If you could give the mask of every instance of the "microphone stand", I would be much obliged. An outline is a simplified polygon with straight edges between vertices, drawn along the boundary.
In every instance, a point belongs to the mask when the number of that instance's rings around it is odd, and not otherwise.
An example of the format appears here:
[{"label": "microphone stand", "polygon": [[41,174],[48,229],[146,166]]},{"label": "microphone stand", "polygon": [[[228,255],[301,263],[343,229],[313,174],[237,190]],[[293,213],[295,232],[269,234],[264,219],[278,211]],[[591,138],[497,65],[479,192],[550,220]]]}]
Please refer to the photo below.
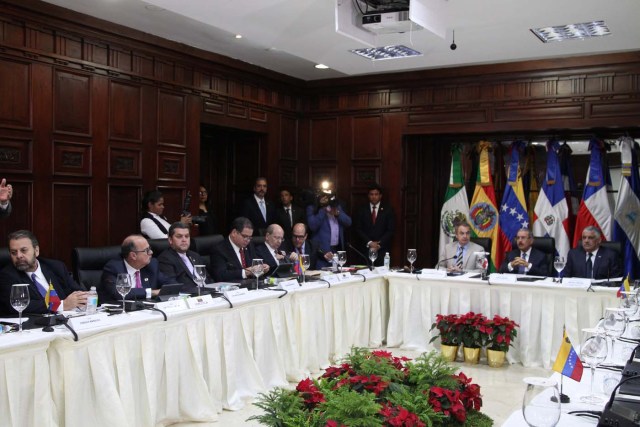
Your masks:
[{"label": "microphone stand", "polygon": [[349,243],[348,242],[347,246],[353,250],[364,259],[366,260],[366,264],[370,271],[373,271],[373,264],[368,257],[365,257],[363,253],[362,253],[352,245]]},{"label": "microphone stand", "polygon": [[453,259],[457,257],[454,254],[454,256],[440,260],[436,265],[436,270],[438,270],[442,263]]}]

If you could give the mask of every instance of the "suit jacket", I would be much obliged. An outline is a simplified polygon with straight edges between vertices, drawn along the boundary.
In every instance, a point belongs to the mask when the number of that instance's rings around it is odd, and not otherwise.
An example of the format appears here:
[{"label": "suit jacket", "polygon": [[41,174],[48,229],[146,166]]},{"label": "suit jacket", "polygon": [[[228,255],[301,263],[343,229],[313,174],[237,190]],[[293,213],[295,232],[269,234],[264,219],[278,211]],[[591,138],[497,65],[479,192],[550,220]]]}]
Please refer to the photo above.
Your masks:
[{"label": "suit jacket", "polygon": [[[213,247],[210,258],[211,260],[211,275],[216,282],[225,282],[242,280],[242,266],[227,236],[223,241]],[[258,258],[255,254],[255,247],[251,242],[245,249],[245,262],[249,268],[254,258]]]},{"label": "suit jacket", "polygon": [[[318,250],[318,248],[315,243],[309,239],[306,239],[304,247],[304,253],[309,255],[310,263],[309,270],[315,270],[317,267],[318,258],[324,255],[322,252]],[[293,244],[291,240],[286,240],[281,247],[285,250],[289,256],[292,252],[296,252]]]},{"label": "suit jacket", "polygon": [[[279,264],[272,252],[272,250],[268,247],[267,247],[266,243],[261,243],[255,246],[255,258],[259,258],[263,259],[263,263],[269,265],[270,270],[268,271],[272,272]],[[280,248],[279,247],[278,252],[280,252],[284,249]]]},{"label": "suit jacket", "polygon": [[[546,256],[543,252],[532,247],[528,260],[528,262],[533,266],[524,274],[536,276],[550,276],[549,265],[547,261]],[[521,255],[521,251],[516,248],[506,254],[506,257],[499,269],[499,273],[509,273],[518,274],[517,268],[509,272],[508,265],[509,263]]]},{"label": "suit jacket", "polygon": [[266,222],[263,217],[257,202],[253,194],[249,198],[245,199],[240,210],[240,215],[250,219],[254,227],[254,230],[258,231],[258,235],[265,235],[265,231],[268,225],[276,222],[276,209],[272,202],[268,201],[265,197],[266,212],[267,216]]},{"label": "suit jacket", "polygon": [[[122,296],[116,291],[116,279],[118,274],[128,273],[123,258],[116,258],[107,262],[103,269],[100,285],[97,290],[100,303],[117,303],[122,301]],[[142,288],[135,288],[135,283],[132,283],[132,290],[124,297],[127,299],[146,299],[146,288],[157,289],[166,284],[175,283],[175,278],[164,275],[159,269],[159,264],[156,258],[152,258],[149,264],[140,270]]]},{"label": "suit jacket", "polygon": [[[381,247],[378,252],[378,256],[374,265],[382,265],[385,252],[390,252],[391,244],[395,228],[395,216],[393,210],[390,206],[379,204],[378,207],[375,225],[372,221],[370,203],[365,203],[367,204],[360,207],[354,219],[354,225],[356,234],[360,243],[360,249],[368,251],[367,243],[370,241],[380,241]],[[365,253],[366,257],[369,254]]]},{"label": "suit jacket", "polygon": [[[331,231],[327,212],[324,207],[318,208],[315,206],[311,205],[307,207],[307,216],[308,224],[312,234],[312,239],[323,253],[330,251],[331,247]],[[344,229],[351,226],[352,222],[351,218],[346,213],[342,205],[339,208],[340,213],[337,218],[339,227],[339,244],[340,248],[345,249]],[[317,261],[317,268],[331,265],[324,259],[319,257]]]},{"label": "suit jacket", "polygon": [[[622,264],[619,255],[613,250],[600,246],[597,252],[595,259],[592,258],[593,266],[592,270],[594,279],[598,280],[623,276]],[[586,269],[586,253],[580,244],[579,246],[569,251],[566,264],[561,277],[578,277],[587,278]]]},{"label": "suit jacket", "polygon": [[[484,248],[479,245],[472,242],[469,242],[463,256],[463,270],[476,270],[476,257],[474,252],[484,252]],[[458,248],[458,242],[455,241],[445,245],[444,253],[440,254],[439,262],[443,263],[448,267],[454,267],[456,262],[455,258]]]},{"label": "suit jacket", "polygon": [[0,206],[0,218],[2,218],[10,215],[12,208],[10,201],[8,205],[6,208],[1,208]]},{"label": "suit jacket", "polygon": [[[196,283],[192,274],[179,255],[173,248],[168,248],[162,252],[158,258],[160,272],[162,272],[165,276],[174,278],[177,283],[183,283],[182,292],[192,293],[197,292],[198,284]],[[193,251],[187,250],[186,255],[192,265],[207,265],[200,255]],[[212,282],[212,280],[207,272],[206,283]]]},{"label": "suit jacket", "polygon": [[[10,296],[12,284],[29,283],[30,302],[23,312],[23,314],[44,314],[49,313],[48,307],[45,306],[45,300],[36,286],[31,279],[31,274],[17,270],[11,262],[0,273],[0,316],[9,317],[15,317],[18,313],[13,308],[10,303]],[[67,299],[65,298],[75,291],[86,291],[83,287],[75,282],[71,277],[65,266],[62,262],[55,260],[42,258],[38,258],[41,269],[48,282],[51,281],[57,294],[61,300]]]},{"label": "suit jacket", "polygon": [[290,240],[292,236],[292,227],[297,223],[306,223],[306,217],[305,210],[298,206],[291,204],[291,219],[285,210],[284,206],[279,206],[276,210],[276,223],[283,227],[285,240]]}]

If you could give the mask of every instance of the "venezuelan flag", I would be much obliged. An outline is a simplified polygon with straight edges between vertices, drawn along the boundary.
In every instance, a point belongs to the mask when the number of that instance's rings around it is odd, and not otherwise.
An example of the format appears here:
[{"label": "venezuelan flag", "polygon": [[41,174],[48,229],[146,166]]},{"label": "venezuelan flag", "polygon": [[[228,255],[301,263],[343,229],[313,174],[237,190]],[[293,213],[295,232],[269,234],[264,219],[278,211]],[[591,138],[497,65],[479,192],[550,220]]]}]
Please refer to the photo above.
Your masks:
[{"label": "venezuelan flag", "polygon": [[563,332],[563,342],[558,353],[554,364],[552,368],[555,371],[576,381],[580,381],[583,373],[583,365],[571,343],[565,331]]},{"label": "venezuelan flag", "polygon": [[61,301],[55,290],[51,281],[49,283],[49,287],[45,296],[45,304],[49,310],[53,312],[57,312],[60,305]]},{"label": "venezuelan flag", "polygon": [[630,283],[629,276],[627,275],[621,285],[617,293],[617,297],[619,298],[621,297],[626,298],[626,294],[623,292],[630,292]]}]

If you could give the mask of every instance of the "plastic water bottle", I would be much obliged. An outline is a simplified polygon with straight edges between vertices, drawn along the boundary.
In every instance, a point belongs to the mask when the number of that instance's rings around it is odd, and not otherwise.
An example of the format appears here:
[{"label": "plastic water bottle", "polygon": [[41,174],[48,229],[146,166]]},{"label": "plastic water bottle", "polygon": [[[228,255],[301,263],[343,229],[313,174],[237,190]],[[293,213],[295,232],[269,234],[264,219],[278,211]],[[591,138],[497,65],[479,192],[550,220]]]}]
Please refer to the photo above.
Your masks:
[{"label": "plastic water bottle", "polygon": [[96,313],[98,302],[98,298],[97,294],[96,287],[91,287],[91,288],[87,295],[86,312],[87,315],[94,314]]},{"label": "plastic water bottle", "polygon": [[331,261],[332,263],[332,272],[336,272],[338,271],[337,254],[334,253]]},{"label": "plastic water bottle", "polygon": [[389,252],[386,252],[384,259],[384,267],[388,269],[390,269],[390,256]]}]

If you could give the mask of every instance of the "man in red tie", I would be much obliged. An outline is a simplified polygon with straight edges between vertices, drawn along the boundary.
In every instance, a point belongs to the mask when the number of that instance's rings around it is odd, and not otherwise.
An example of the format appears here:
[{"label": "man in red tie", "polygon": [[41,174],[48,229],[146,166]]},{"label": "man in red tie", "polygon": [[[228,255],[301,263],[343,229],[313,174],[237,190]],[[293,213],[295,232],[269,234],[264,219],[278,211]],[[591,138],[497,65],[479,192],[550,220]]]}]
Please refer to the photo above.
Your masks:
[{"label": "man in red tie", "polygon": [[175,278],[167,276],[160,271],[158,261],[152,257],[153,252],[150,247],[148,241],[141,235],[130,235],[125,238],[121,246],[121,257],[108,261],[103,270],[101,284],[98,288],[98,299],[100,303],[116,303],[123,300],[116,290],[116,279],[118,274],[128,273],[133,288],[124,298],[129,299],[147,299],[157,296],[161,287],[166,284],[175,283]]},{"label": "man in red tie", "polygon": [[368,203],[360,207],[355,217],[355,230],[360,242],[359,248],[362,248],[367,256],[370,249],[377,250],[378,254],[374,265],[382,265],[385,253],[390,251],[395,228],[395,217],[392,207],[381,204],[383,195],[382,188],[377,184],[372,184],[368,190]]}]

